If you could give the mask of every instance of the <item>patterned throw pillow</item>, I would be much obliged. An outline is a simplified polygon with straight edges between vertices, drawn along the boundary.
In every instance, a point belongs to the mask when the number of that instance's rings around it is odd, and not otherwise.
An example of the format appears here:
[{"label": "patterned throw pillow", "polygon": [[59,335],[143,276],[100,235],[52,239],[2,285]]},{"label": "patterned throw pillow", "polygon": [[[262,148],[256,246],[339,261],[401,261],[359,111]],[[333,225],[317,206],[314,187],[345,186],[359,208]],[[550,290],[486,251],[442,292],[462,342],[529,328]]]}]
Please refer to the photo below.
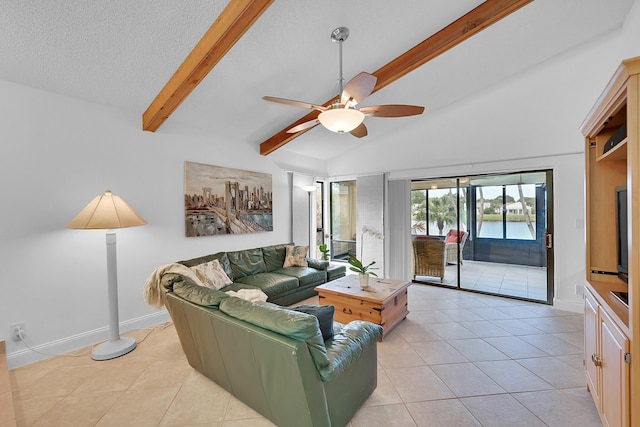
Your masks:
[{"label": "patterned throw pillow", "polygon": [[232,283],[231,279],[227,275],[218,260],[214,258],[214,260],[196,265],[190,268],[205,286],[211,288],[220,289]]},{"label": "patterned throw pillow", "polygon": [[283,266],[283,268],[295,266],[305,267],[309,266],[307,262],[306,257],[308,250],[308,246],[298,246],[286,245],[286,251],[285,260]]}]

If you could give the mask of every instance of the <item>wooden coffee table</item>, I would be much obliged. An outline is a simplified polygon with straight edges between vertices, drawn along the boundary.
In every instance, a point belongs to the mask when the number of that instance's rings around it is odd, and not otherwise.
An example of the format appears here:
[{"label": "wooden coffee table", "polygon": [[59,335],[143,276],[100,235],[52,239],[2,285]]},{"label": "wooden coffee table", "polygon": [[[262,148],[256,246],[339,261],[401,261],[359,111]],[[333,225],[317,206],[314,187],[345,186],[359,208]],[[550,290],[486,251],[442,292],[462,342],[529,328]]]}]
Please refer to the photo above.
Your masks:
[{"label": "wooden coffee table", "polygon": [[371,277],[369,281],[369,287],[365,290],[360,287],[358,275],[346,275],[346,276],[321,285],[315,288],[319,295],[319,304],[324,305],[335,305],[334,319],[341,323],[347,323],[353,320],[364,320],[381,325],[385,335],[409,314],[407,303],[407,290],[410,282],[398,280],[382,279]]}]

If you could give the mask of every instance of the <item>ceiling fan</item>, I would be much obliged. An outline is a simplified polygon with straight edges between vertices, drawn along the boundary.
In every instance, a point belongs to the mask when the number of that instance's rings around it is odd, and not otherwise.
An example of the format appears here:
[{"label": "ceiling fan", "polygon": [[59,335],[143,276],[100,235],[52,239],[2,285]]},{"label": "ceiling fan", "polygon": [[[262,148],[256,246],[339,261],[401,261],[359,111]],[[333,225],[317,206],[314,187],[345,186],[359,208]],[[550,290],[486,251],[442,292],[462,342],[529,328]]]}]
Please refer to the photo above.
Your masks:
[{"label": "ceiling fan", "polygon": [[361,72],[348,82],[343,89],[342,60],[342,43],[349,37],[349,30],[345,27],[338,27],[331,34],[331,40],[339,44],[339,64],[340,68],[339,85],[340,94],[331,104],[327,106],[268,96],[262,98],[267,101],[320,111],[318,117],[288,129],[286,133],[296,133],[321,124],[326,128],[334,132],[341,133],[348,132],[359,138],[367,136],[367,129],[363,122],[365,117],[402,117],[422,114],[424,110],[423,106],[400,105],[394,104],[355,108],[358,104],[371,94],[376,84],[377,78],[369,73]]}]

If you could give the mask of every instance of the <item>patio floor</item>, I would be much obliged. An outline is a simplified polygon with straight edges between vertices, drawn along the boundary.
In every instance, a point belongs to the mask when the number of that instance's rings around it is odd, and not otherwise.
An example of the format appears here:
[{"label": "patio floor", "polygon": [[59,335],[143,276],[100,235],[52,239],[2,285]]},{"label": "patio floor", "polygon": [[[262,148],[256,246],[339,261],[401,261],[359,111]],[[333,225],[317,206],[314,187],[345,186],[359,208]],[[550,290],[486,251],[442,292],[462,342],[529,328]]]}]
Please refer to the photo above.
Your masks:
[{"label": "patio floor", "polygon": [[[460,288],[486,292],[498,295],[513,296],[539,301],[547,302],[547,267],[535,267],[478,261],[464,260],[464,264],[460,266]],[[457,287],[457,265],[447,265],[443,284]],[[415,280],[425,282],[440,283],[440,278],[418,276]]]}]

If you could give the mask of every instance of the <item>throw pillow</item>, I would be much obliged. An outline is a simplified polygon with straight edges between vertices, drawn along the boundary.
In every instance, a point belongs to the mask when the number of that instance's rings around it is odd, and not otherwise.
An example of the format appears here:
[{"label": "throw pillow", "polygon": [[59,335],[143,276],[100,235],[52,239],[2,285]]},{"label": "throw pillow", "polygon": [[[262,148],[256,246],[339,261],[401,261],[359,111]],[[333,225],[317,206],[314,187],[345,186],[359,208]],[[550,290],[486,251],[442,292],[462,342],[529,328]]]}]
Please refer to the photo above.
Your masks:
[{"label": "throw pillow", "polygon": [[450,230],[447,234],[445,238],[445,243],[458,243],[460,238],[464,235],[465,231],[457,233],[457,230]]},{"label": "throw pillow", "polygon": [[190,268],[205,286],[211,288],[220,289],[232,283],[230,279],[226,274],[220,263],[216,258],[214,260],[196,265]]},{"label": "throw pillow", "polygon": [[308,266],[306,255],[308,251],[308,246],[293,246],[288,245],[286,248],[286,253],[283,268],[295,266],[306,267]]},{"label": "throw pillow", "polygon": [[333,322],[335,307],[332,305],[325,306],[313,305],[299,305],[301,306],[292,307],[292,310],[309,314],[316,316],[318,320],[323,338],[326,341],[334,336]]}]

